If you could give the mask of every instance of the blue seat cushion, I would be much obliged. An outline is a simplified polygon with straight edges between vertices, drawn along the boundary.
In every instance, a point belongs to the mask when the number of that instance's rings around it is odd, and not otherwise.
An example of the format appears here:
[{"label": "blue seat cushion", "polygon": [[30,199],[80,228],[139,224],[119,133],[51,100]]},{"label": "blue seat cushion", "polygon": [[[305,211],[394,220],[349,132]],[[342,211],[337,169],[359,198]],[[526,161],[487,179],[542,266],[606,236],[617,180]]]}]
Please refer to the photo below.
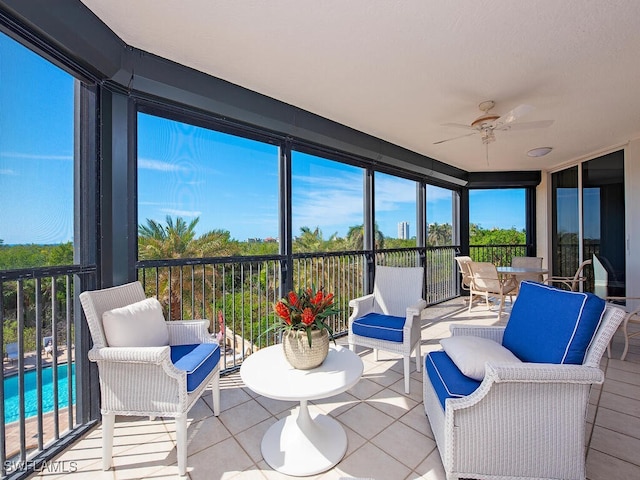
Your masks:
[{"label": "blue seat cushion", "polygon": [[523,281],[504,332],[503,345],[521,360],[527,362],[562,364],[582,364],[589,346],[600,324],[605,307],[605,301],[591,293],[573,292],[534,282]]},{"label": "blue seat cushion", "polygon": [[175,367],[179,369],[187,372],[187,391],[191,392],[195,390],[215,367],[218,363],[220,358],[220,349],[217,343],[207,343],[203,344],[170,346],[170,352],[171,360]]},{"label": "blue seat cushion", "polygon": [[464,375],[456,366],[449,356],[443,351],[436,351],[428,354],[425,359],[425,370],[429,380],[435,391],[444,411],[446,398],[460,398],[468,395],[474,392],[479,386],[481,382],[470,378]]},{"label": "blue seat cushion", "polygon": [[352,324],[352,333],[365,337],[402,343],[403,339],[403,327],[407,318],[375,313],[370,313],[354,320]]}]

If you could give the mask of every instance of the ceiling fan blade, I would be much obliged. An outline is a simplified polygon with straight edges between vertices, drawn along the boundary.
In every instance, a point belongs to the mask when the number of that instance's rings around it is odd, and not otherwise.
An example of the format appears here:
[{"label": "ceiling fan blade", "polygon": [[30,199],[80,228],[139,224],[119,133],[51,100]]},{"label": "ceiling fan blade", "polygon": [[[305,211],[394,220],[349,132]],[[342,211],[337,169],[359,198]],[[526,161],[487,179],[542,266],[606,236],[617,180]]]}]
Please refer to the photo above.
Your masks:
[{"label": "ceiling fan blade", "polygon": [[510,111],[498,118],[495,122],[496,128],[498,128],[502,126],[510,123],[532,111],[535,107],[523,104],[516,107]]},{"label": "ceiling fan blade", "polygon": [[528,129],[545,128],[550,126],[555,122],[552,120],[543,120],[541,121],[523,122],[519,122],[514,124],[504,125],[495,129],[499,130],[519,130]]},{"label": "ceiling fan blade", "polygon": [[479,132],[475,131],[474,132],[459,136],[443,140],[439,141],[433,143],[433,145],[441,144],[446,142],[469,136],[474,135]]},{"label": "ceiling fan blade", "polygon": [[451,127],[460,128],[468,130],[476,130],[476,129],[468,125],[456,123],[444,123],[446,124],[441,124],[441,126],[446,127]]}]

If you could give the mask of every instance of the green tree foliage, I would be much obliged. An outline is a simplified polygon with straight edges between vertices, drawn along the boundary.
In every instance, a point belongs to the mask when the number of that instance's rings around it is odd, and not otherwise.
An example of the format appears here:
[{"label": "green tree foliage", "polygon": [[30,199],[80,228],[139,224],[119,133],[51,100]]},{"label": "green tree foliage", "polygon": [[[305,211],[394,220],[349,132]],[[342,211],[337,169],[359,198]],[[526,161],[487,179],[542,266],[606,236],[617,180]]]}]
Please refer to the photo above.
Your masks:
[{"label": "green tree foliage", "polygon": [[451,224],[438,224],[437,222],[428,225],[427,242],[427,246],[449,246],[453,244],[453,232]]},{"label": "green tree foliage", "polygon": [[384,244],[387,249],[416,248],[416,238],[408,239],[402,239],[387,237],[385,237]]},{"label": "green tree foliage", "polygon": [[478,225],[472,224],[470,227],[470,244],[475,245],[520,245],[525,244],[526,240],[525,230],[518,230],[514,228],[508,229],[495,229],[487,230],[483,229]]},{"label": "green tree foliage", "polygon": [[[349,250],[354,250],[358,251],[364,249],[364,226],[362,223],[361,225],[350,226],[346,237]],[[377,222],[374,226],[374,242],[376,250],[385,248],[385,237],[379,228]]]},{"label": "green tree foliage", "polygon": [[66,243],[54,245],[39,245],[35,244],[15,245],[8,245],[0,244],[0,270],[7,270],[27,268],[34,268],[48,266],[70,265],[73,264],[73,245],[71,241]]}]

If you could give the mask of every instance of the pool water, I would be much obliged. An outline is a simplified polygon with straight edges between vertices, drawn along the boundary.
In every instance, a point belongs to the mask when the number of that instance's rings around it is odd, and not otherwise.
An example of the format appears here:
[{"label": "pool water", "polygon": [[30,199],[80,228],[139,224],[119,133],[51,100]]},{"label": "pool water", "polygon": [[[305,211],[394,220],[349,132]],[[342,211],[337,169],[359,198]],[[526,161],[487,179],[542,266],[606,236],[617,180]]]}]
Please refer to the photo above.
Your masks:
[{"label": "pool water", "polygon": [[[10,423],[19,420],[19,414],[18,374],[4,379],[4,384],[5,400],[4,404],[5,412],[5,423]],[[36,381],[36,370],[30,370],[24,374],[25,389],[25,418],[36,416],[38,404]],[[51,412],[54,408],[53,381],[53,367],[42,368],[42,391],[43,413]],[[62,364],[57,366],[58,384],[58,405],[61,410],[69,405],[68,392],[68,371],[67,364]],[[75,362],[71,367],[72,373],[72,404],[75,404]]]}]

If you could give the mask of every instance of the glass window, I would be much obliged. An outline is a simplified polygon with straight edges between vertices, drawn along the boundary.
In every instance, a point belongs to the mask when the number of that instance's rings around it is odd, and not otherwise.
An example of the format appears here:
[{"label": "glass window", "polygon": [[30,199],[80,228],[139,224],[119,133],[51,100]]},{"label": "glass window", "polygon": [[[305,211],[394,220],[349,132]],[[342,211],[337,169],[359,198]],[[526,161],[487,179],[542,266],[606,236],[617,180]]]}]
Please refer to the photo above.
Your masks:
[{"label": "glass window", "polygon": [[485,189],[483,190],[469,190],[470,243],[473,244],[479,241],[502,244],[525,244],[525,189]]},{"label": "glass window", "polygon": [[447,189],[431,185],[427,185],[426,190],[426,215],[428,228],[427,229],[427,246],[448,246],[453,244],[454,235],[453,232],[453,192]]},{"label": "glass window", "polygon": [[382,173],[375,172],[375,215],[376,227],[375,236],[376,248],[403,248],[416,246],[416,182]]},{"label": "glass window", "polygon": [[609,296],[625,296],[625,212],[624,189],[624,154],[622,150],[582,163],[582,170],[584,259],[590,259],[593,253],[597,253],[609,272],[610,277]]},{"label": "glass window", "polygon": [[552,249],[553,253],[552,264],[552,271],[555,276],[573,276],[580,262],[579,251],[579,214],[578,191],[578,166],[552,174]]},{"label": "glass window", "polygon": [[275,254],[278,250],[278,177],[279,147],[269,144],[139,112],[138,117],[138,191],[139,259],[267,254]]},{"label": "glass window", "polygon": [[293,151],[292,156],[292,209],[293,253],[306,252],[353,250],[361,250],[363,243],[363,169],[304,153]]},{"label": "glass window", "polygon": [[70,75],[0,32],[0,270],[56,265],[73,264],[74,171],[74,78]]}]

